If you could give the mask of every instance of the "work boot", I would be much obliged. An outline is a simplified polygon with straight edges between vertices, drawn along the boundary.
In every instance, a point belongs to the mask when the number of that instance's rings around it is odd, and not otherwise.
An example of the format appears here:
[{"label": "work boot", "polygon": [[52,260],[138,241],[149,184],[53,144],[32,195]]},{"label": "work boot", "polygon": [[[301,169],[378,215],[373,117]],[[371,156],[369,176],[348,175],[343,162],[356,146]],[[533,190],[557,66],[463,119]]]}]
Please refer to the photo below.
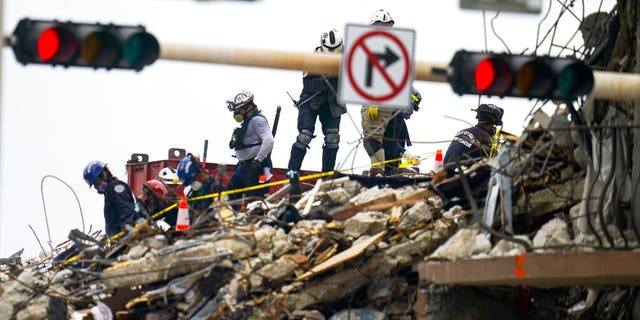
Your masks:
[{"label": "work boot", "polygon": [[335,149],[323,148],[322,161],[322,172],[326,172],[334,170],[338,149]]},{"label": "work boot", "polygon": [[384,169],[379,167],[372,167],[369,172],[369,175],[372,177],[382,178],[384,175]]}]

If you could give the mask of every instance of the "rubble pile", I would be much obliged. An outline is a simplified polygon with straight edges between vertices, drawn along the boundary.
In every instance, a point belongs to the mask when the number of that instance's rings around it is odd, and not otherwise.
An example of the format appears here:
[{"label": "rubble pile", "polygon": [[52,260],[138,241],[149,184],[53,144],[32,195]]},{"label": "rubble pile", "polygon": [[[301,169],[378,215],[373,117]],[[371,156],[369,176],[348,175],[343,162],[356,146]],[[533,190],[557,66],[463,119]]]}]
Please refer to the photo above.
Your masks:
[{"label": "rubble pile", "polygon": [[[111,242],[73,230],[70,234],[70,243],[43,260],[21,262],[20,253],[0,261],[0,320],[61,319],[412,319],[423,317],[434,319],[538,319],[542,318],[603,319],[640,314],[636,287],[607,286],[602,288],[572,287],[549,289],[518,286],[460,286],[438,285],[419,279],[416,267],[422,261],[449,261],[518,255],[528,252],[608,249],[599,246],[595,236],[577,223],[584,192],[585,174],[574,143],[562,142],[569,137],[537,129],[533,121],[524,135],[503,146],[494,161],[480,163],[462,175],[435,184],[427,175],[404,175],[378,178],[337,174],[325,180],[318,179],[312,188],[298,196],[287,194],[289,185],[263,199],[252,202],[214,202],[208,212],[192,215],[190,229],[186,231],[164,230],[145,221],[128,229],[125,235]],[[638,248],[638,241],[629,230],[612,233],[616,247]],[[539,116],[536,121],[549,122],[566,120],[566,115],[549,119]]]},{"label": "rubble pile", "polygon": [[[0,309],[9,311],[0,315],[0,319],[40,319],[36,314],[66,313],[80,319],[93,313],[93,318],[190,319],[247,319],[302,318],[312,319],[341,318],[340,311],[351,310],[352,318],[358,311],[374,320],[376,315],[389,319],[412,319],[418,281],[413,266],[431,253],[458,229],[458,224],[468,213],[457,208],[442,213],[438,197],[425,186],[385,187],[363,187],[361,183],[344,178],[320,181],[294,205],[283,199],[275,205],[265,201],[251,203],[242,211],[218,202],[207,214],[197,217],[188,232],[163,232],[145,223],[139,224],[119,241],[107,247],[91,243],[77,247],[67,259],[25,269],[16,277],[0,285]],[[278,220],[287,212],[299,213],[303,218],[293,224]]]}]

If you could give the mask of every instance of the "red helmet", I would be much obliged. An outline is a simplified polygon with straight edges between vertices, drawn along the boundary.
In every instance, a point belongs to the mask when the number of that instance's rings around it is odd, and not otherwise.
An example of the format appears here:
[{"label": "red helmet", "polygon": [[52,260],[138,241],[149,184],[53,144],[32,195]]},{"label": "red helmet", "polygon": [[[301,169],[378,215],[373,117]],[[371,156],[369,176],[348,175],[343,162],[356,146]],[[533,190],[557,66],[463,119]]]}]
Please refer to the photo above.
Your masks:
[{"label": "red helmet", "polygon": [[143,188],[145,188],[149,190],[154,192],[164,199],[168,192],[165,186],[161,181],[157,180],[153,179],[155,180],[150,180],[145,183],[144,182]]}]

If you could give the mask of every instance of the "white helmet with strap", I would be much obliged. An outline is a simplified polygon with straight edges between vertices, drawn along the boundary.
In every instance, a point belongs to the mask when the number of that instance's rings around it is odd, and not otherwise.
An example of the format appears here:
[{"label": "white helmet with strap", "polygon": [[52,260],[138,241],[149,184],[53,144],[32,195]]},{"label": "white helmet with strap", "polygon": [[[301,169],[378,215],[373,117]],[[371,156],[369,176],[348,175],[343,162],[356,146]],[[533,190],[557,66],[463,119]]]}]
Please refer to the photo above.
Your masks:
[{"label": "white helmet with strap", "polygon": [[227,106],[229,111],[233,111],[246,105],[253,102],[254,96],[254,95],[251,91],[245,90],[237,94],[231,99],[227,100]]},{"label": "white helmet with strap", "polygon": [[343,48],[343,38],[341,33],[335,29],[331,29],[321,34],[321,50],[324,52],[329,52],[338,53],[342,52]]}]

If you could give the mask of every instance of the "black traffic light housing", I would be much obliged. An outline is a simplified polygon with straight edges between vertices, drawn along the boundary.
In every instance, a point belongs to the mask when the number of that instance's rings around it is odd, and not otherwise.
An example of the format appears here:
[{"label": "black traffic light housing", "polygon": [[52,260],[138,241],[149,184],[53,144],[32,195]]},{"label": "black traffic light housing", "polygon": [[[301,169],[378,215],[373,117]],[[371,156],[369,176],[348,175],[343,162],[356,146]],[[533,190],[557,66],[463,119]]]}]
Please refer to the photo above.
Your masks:
[{"label": "black traffic light housing", "polygon": [[472,52],[461,50],[454,55],[449,67],[448,80],[454,92],[461,94],[474,94],[504,97],[520,97],[571,101],[589,93],[593,87],[593,73],[590,67],[579,60],[571,58],[541,57],[537,56]]},{"label": "black traffic light housing", "polygon": [[111,69],[111,68],[140,70],[144,67],[153,63],[159,56],[160,46],[155,37],[146,31],[145,27],[93,23],[63,22],[55,20],[32,20],[24,17],[17,25],[11,38],[11,46],[18,61],[23,64],[39,64],[101,68]]}]

